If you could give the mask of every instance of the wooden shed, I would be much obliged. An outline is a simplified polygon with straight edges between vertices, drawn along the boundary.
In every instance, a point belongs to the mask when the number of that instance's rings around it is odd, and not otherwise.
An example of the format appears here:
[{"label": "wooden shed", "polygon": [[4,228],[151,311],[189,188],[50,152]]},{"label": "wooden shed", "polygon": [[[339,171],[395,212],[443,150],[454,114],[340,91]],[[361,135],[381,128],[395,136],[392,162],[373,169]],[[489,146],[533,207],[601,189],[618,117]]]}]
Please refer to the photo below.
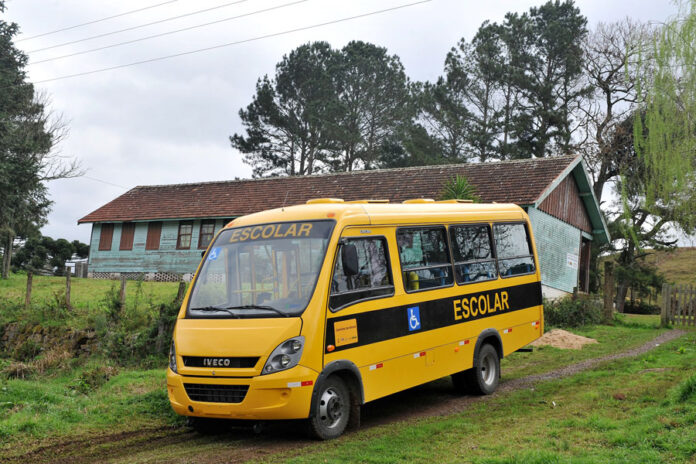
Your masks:
[{"label": "wooden shed", "polygon": [[490,163],[445,165],[364,171],[296,177],[282,177],[216,182],[136,187],[77,221],[92,224],[89,264],[89,276],[108,279],[123,274],[159,280],[176,280],[190,277],[197,267],[201,254],[217,231],[234,217],[286,205],[299,204],[316,197],[335,197],[350,200],[376,198],[399,202],[411,198],[439,198],[445,183],[457,175],[464,176],[472,184],[483,202],[511,202],[523,206],[530,216],[539,254],[544,294],[552,298],[570,292],[577,286],[581,291],[588,288],[590,250],[593,244],[608,242],[609,235],[581,156],[566,156]]}]

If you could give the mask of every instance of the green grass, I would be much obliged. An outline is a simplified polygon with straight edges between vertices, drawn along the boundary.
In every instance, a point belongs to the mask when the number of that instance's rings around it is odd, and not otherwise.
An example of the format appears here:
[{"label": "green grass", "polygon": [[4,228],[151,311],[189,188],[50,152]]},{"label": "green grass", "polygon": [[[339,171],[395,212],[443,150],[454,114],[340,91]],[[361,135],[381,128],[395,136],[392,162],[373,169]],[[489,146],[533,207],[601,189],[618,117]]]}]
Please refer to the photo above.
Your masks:
[{"label": "green grass", "polygon": [[501,368],[505,379],[511,379],[543,372],[588,359],[599,357],[626,350],[644,344],[666,330],[656,328],[659,323],[659,316],[646,316],[620,315],[623,321],[614,326],[606,326],[602,325],[582,327],[568,330],[579,335],[596,339],[599,343],[586,345],[580,350],[560,349],[549,346],[535,347],[533,353],[521,352],[513,353],[501,361]]},{"label": "green grass", "polygon": [[[71,278],[71,305],[75,308],[91,309],[99,306],[106,295],[113,287],[118,291],[119,281],[97,279]],[[157,302],[172,301],[177,295],[178,282],[155,282],[145,281],[141,283],[142,291],[137,293],[138,281],[128,281],[126,294],[127,298],[126,304],[131,306],[137,303],[138,298],[142,301],[147,300]],[[34,276],[32,287],[32,305],[50,305],[55,303],[56,299],[64,301],[66,281],[65,277],[43,276]],[[25,274],[11,274],[9,279],[5,280],[0,279],[0,298],[24,304],[25,299],[27,278]]]},{"label": "green grass", "polygon": [[[462,413],[442,418],[431,418],[391,424],[352,434],[333,442],[313,445],[303,448],[302,455],[286,459],[292,463],[337,463],[354,462],[369,463],[424,462],[500,464],[507,463],[609,463],[694,462],[696,454],[696,377],[692,368],[696,362],[696,333],[692,332],[682,339],[664,344],[653,351],[635,358],[612,362],[596,369],[580,373],[566,379],[539,384],[534,388],[495,396],[473,404]],[[267,462],[282,462],[280,456],[271,456]]]},{"label": "green grass", "polygon": [[31,380],[5,380],[0,383],[0,449],[27,442],[49,437],[74,436],[98,430],[136,430],[144,427],[180,424],[181,420],[172,412],[167,396],[164,369],[140,370],[123,370],[100,387],[85,394],[76,389],[80,376],[89,366],[53,378],[47,377]]},{"label": "green grass", "polygon": [[[93,328],[104,325],[104,319],[110,307],[114,307],[114,301],[118,302],[119,281],[75,278],[71,279],[71,309],[65,308],[65,277],[33,276],[31,307],[28,312],[24,308],[26,285],[26,274],[12,274],[8,280],[0,280],[0,325],[18,321],[38,325],[63,327],[76,329]],[[126,304],[124,317],[140,322],[157,317],[159,304],[171,303],[175,300],[178,290],[178,282],[162,282],[128,281],[126,288]]]},{"label": "green grass", "polygon": [[[172,411],[167,401],[164,369],[148,370],[121,368],[118,374],[105,383],[82,394],[76,387],[84,373],[104,363],[93,360],[87,365],[68,372],[54,372],[28,380],[0,380],[0,449],[21,447],[29,449],[47,441],[68,437],[102,433],[107,430],[111,433],[183,423]],[[503,378],[508,379],[543,372],[584,359],[630,348],[653,338],[662,332],[647,325],[587,327],[576,331],[597,338],[601,343],[576,350],[538,349],[531,353],[518,353],[504,359]],[[359,432],[360,436],[381,436],[383,428],[378,428]],[[469,433],[478,434],[475,423],[462,426]],[[365,456],[361,455],[352,458],[358,460]],[[331,447],[343,442],[332,442]],[[423,450],[423,456],[427,456],[427,450]]]}]

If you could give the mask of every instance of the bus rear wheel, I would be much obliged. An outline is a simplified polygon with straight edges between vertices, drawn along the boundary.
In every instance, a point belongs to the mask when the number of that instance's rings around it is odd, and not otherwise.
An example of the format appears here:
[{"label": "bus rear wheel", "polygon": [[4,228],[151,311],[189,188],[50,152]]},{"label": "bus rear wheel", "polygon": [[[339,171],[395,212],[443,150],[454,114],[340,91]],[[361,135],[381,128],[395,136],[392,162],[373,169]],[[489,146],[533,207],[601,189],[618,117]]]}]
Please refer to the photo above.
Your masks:
[{"label": "bus rear wheel", "polygon": [[480,349],[477,357],[474,361],[474,367],[465,371],[455,374],[452,377],[454,386],[457,391],[470,393],[478,395],[486,395],[491,394],[496,390],[499,383],[500,373],[500,360],[497,350],[490,344],[486,343]]},{"label": "bus rear wheel", "polygon": [[350,417],[350,395],[348,389],[343,381],[338,376],[330,376],[326,380],[320,387],[319,396],[309,421],[310,431],[314,437],[323,440],[333,439],[341,435],[345,430],[348,424]]}]

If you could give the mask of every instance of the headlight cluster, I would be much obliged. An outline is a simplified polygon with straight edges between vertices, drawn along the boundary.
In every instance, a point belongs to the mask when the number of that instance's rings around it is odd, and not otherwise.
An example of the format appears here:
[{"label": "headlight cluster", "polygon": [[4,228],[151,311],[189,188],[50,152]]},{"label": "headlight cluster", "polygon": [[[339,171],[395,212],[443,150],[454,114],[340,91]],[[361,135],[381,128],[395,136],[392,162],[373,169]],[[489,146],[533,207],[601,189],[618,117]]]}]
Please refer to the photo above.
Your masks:
[{"label": "headlight cluster", "polygon": [[263,369],[262,374],[268,374],[288,369],[297,365],[300,361],[304,344],[304,336],[298,336],[285,341],[275,348],[269,357]]},{"label": "headlight cluster", "polygon": [[174,341],[172,341],[169,354],[169,366],[171,370],[175,373],[178,373],[177,368],[176,353]]}]

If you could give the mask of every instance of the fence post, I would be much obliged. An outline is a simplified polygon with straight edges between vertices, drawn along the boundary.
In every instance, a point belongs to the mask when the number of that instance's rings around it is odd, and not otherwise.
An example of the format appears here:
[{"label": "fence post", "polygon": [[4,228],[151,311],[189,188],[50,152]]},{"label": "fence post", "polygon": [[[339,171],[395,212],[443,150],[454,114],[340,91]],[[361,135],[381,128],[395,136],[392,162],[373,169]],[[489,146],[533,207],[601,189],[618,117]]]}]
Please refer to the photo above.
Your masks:
[{"label": "fence post", "polygon": [[125,308],[126,294],[126,277],[125,275],[121,275],[120,282],[120,288],[119,295],[121,311]]},{"label": "fence post", "polygon": [[66,308],[68,309],[72,309],[71,306],[71,273],[69,268],[66,268],[66,285],[65,300]]},{"label": "fence post", "polygon": [[613,263],[610,261],[605,261],[605,275],[604,298],[604,312],[603,317],[605,323],[611,322],[613,317],[613,292],[614,286]]},{"label": "fence post", "polygon": [[670,284],[664,283],[662,287],[662,299],[663,299],[661,311],[661,326],[665,326],[668,325],[668,318],[670,307],[669,309],[671,298],[670,292],[671,294]]},{"label": "fence post", "polygon": [[29,310],[31,305],[31,294],[32,288],[33,274],[30,270],[27,273],[27,282],[25,300],[25,310]]}]

